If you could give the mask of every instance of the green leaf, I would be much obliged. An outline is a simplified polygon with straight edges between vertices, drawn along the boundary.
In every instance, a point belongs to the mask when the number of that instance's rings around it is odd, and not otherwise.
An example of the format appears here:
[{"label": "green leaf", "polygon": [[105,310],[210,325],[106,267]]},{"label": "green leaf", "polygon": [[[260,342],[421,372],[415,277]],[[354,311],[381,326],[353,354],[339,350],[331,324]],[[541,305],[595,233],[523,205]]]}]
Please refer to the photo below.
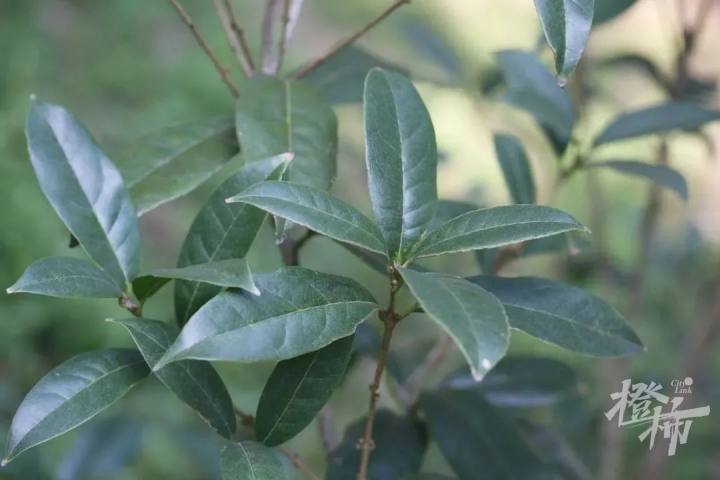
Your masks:
[{"label": "green leaf", "polygon": [[91,136],[70,112],[59,106],[34,101],[28,120],[26,132],[31,161],[42,190],[59,216],[86,252],[115,282],[123,290],[135,276],[139,266],[140,240],[135,211],[120,174],[116,168],[95,143]]},{"label": "green leaf", "polygon": [[143,214],[192,191],[204,183],[220,170],[227,161],[238,154],[239,150],[232,117],[217,117],[199,121],[174,125],[148,135],[138,141],[138,145],[126,161],[120,165],[139,215]]},{"label": "green leaf", "polygon": [[317,88],[327,102],[336,104],[361,101],[363,96],[363,87],[366,74],[374,67],[381,67],[407,74],[405,70],[380,58],[369,52],[355,46],[351,45],[344,48],[309,73],[303,80]]},{"label": "green leaf", "polygon": [[438,200],[437,203],[433,219],[428,226],[428,230],[433,230],[443,225],[452,219],[470,211],[478,209],[478,206],[464,201],[444,200]]},{"label": "green leaf", "polygon": [[688,199],[688,187],[685,178],[677,170],[665,165],[655,165],[637,161],[619,160],[591,163],[586,166],[589,168],[610,168],[620,173],[632,176],[639,177],[649,180],[662,187],[665,187],[674,191],[683,199]]},{"label": "green leaf", "polygon": [[223,480],[293,480],[295,476],[295,471],[289,459],[284,455],[259,443],[250,440],[225,446],[221,453],[221,471]]},{"label": "green leaf", "polygon": [[250,161],[288,152],[294,154],[294,160],[288,171],[288,180],[293,182],[325,189],[329,188],[336,174],[337,130],[337,121],[333,112],[313,89],[301,83],[275,78],[256,76],[244,87],[236,108],[236,127],[238,136],[245,158]]},{"label": "green leaf", "polygon": [[373,222],[352,206],[320,189],[287,182],[272,181],[255,184],[242,192],[227,199],[227,203],[248,203],[277,216],[284,218],[336,240],[364,248],[376,253],[384,253],[386,249],[382,234]]},{"label": "green leaf", "polygon": [[[402,479],[420,470],[428,441],[423,425],[411,416],[399,416],[387,410],[381,409],[376,412],[373,428],[373,441],[375,446],[370,457],[368,468],[368,480],[379,480]],[[363,435],[367,419],[363,418],[348,426],[341,443],[330,455],[326,480],[344,480],[356,478],[360,461],[360,451],[357,445]]]},{"label": "green leaf", "polygon": [[555,53],[556,69],[559,74],[568,75],[574,70],[581,57],[588,39],[593,21],[594,7],[594,0],[535,0],[535,5],[541,20],[545,36],[550,46]]},{"label": "green leaf", "polygon": [[82,354],[68,360],[52,370],[33,387],[18,408],[13,419],[4,458],[1,463],[5,464],[24,451],[52,439],[78,426],[92,418],[120,398],[136,383],[147,376],[149,371],[145,362],[138,351],[127,349],[109,349]]},{"label": "green leaf", "polygon": [[613,19],[625,11],[636,3],[636,0],[594,0],[594,8],[593,25],[599,25]]},{"label": "green leaf", "polygon": [[516,50],[506,50],[498,53],[497,56],[508,88],[504,98],[506,102],[526,111],[532,115],[540,125],[550,130],[560,141],[567,143],[571,137],[576,118],[576,112],[568,95],[558,84],[556,79],[535,54]]},{"label": "green leaf", "polygon": [[114,478],[128,468],[131,464],[142,452],[142,424],[135,418],[124,415],[119,415],[96,422],[81,432],[69,451],[65,455],[57,471],[56,480],[72,480],[92,478]]},{"label": "green leaf", "polygon": [[554,208],[534,205],[510,205],[483,209],[472,211],[455,218],[427,234],[420,243],[413,254],[413,258],[425,257],[450,253],[497,247],[550,236],[572,231],[587,231],[587,228],[580,224],[570,215]]},{"label": "green leaf", "polygon": [[454,340],[470,367],[474,378],[479,381],[505,354],[508,347],[510,334],[507,317],[501,303],[491,294],[479,287],[461,278],[435,273],[423,273],[408,269],[400,269],[401,275],[426,314],[439,324]]},{"label": "green leaf", "polygon": [[460,480],[482,480],[557,479],[557,475],[537,457],[517,431],[511,420],[473,391],[451,390],[441,390],[422,396],[420,404],[428,423],[432,437],[438,444],[443,454]]},{"label": "green leaf", "polygon": [[390,257],[402,261],[427,228],[433,217],[437,193],[436,181],[437,159],[437,149],[433,127],[429,114],[418,93],[410,81],[401,75],[375,68],[368,75],[365,82],[364,101],[366,164],[368,170],[370,195],[374,212],[388,248]]},{"label": "green leaf", "polygon": [[698,104],[686,102],[669,102],[640,110],[623,114],[615,118],[594,141],[594,145],[599,145],[635,137],[640,137],[645,135],[662,133],[677,129],[689,131],[697,130],[705,124],[720,119],[720,111],[708,109]]},{"label": "green leaf", "polygon": [[237,290],[228,290],[217,296],[198,310],[185,326],[176,341],[158,363],[156,369],[178,360],[191,359],[246,362],[289,359],[319,349],[338,339],[351,335],[359,324],[375,312],[377,306],[371,294],[353,280],[297,267],[282,268],[273,273],[257,275],[255,281],[262,295],[258,296]]},{"label": "green leaf", "polygon": [[507,134],[495,134],[494,139],[495,149],[507,187],[515,204],[532,204],[536,202],[535,187],[531,167],[524,149],[517,137]]},{"label": "green leaf", "polygon": [[480,276],[468,279],[493,293],[504,304],[511,326],[538,338],[576,352],[598,356],[620,356],[638,353],[643,350],[641,341],[616,310],[600,299],[581,289],[550,280],[530,277],[506,278]]},{"label": "green leaf", "polygon": [[105,272],[86,260],[66,257],[48,257],[37,261],[30,265],[15,283],[7,289],[7,293],[29,293],[59,297],[79,297],[119,298],[123,292]]},{"label": "green leaf", "polygon": [[149,272],[137,278],[133,283],[133,289],[137,283],[141,292],[138,297],[142,303],[147,297],[148,293],[153,294],[166,283],[173,279],[191,281],[229,288],[241,288],[255,294],[260,294],[253,281],[252,273],[248,264],[244,259],[234,258],[171,269],[157,269]]},{"label": "green leaf", "polygon": [[464,368],[455,372],[443,381],[443,386],[450,389],[473,390],[482,394],[487,401],[499,407],[525,408],[546,406],[555,404],[573,394],[578,393],[578,382],[575,373],[569,366],[555,359],[540,357],[517,356],[503,358],[494,369],[489,372],[482,382],[476,383],[468,370]]},{"label": "green leaf", "polygon": [[[221,261],[227,259],[245,257],[257,235],[266,216],[264,212],[248,204],[226,204],[225,199],[230,196],[268,178],[279,178],[284,170],[290,157],[284,154],[247,165],[219,186],[212,194],[208,201],[195,218],[182,245],[177,263],[178,267]],[[222,288],[197,282],[177,281],[175,285],[175,310],[178,321],[182,324],[201,306],[217,294]]]},{"label": "green leaf", "polygon": [[[236,418],[232,400],[221,378],[209,363],[197,361],[184,361],[171,364],[154,372],[155,376],[182,401],[195,411],[214,429],[223,437],[230,438],[236,429]],[[178,335],[179,331],[177,327],[168,323],[143,318],[141,319],[129,319],[109,320],[123,326],[127,329],[148,365],[153,366],[158,362]]]},{"label": "green leaf", "polygon": [[352,350],[354,335],[336,341],[317,351],[280,362],[273,371],[264,388],[258,405],[255,424],[256,438],[267,446],[274,446],[283,443],[297,435],[311,422],[326,403],[342,379],[347,368]]}]

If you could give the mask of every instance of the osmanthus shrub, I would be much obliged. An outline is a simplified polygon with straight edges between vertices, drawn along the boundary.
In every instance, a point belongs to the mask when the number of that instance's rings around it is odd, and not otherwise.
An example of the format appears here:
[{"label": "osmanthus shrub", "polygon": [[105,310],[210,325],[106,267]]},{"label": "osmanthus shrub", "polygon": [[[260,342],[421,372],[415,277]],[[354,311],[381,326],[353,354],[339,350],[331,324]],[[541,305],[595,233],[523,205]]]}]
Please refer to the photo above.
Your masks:
[{"label": "osmanthus shrub", "polygon": [[[547,359],[504,358],[514,329],[573,351],[598,356],[621,356],[641,351],[641,342],[610,305],[581,289],[543,278],[503,278],[491,275],[464,278],[428,270],[417,263],[423,258],[496,248],[588,230],[563,210],[537,205],[524,151],[514,136],[498,135],[495,143],[515,199],[526,203],[480,209],[437,199],[437,143],[429,113],[411,82],[400,74],[377,68],[368,72],[363,90],[366,160],[373,219],[326,191],[335,172],[336,124],[333,112],[307,85],[257,75],[246,86],[248,101],[239,101],[235,120],[217,119],[204,126],[185,126],[198,144],[233,155],[241,144],[246,163],[221,184],[198,213],[181,248],[177,267],[146,271],[141,266],[137,200],[148,209],[184,193],[209,177],[208,172],[182,170],[178,183],[167,180],[193,147],[176,140],[155,144],[148,162],[121,173],[72,114],[60,106],[34,101],[26,124],[30,159],[45,196],[84,251],[86,258],[52,257],[35,261],[8,291],[63,297],[114,298],[134,316],[111,319],[111,323],[127,330],[136,347],[85,352],[55,367],[30,390],[14,416],[3,462],[87,422],[149,377],[155,377],[228,442],[221,455],[224,478],[285,479],[296,475],[289,458],[276,449],[311,424],[342,379],[354,354],[363,354],[355,333],[362,323],[380,321],[384,332],[377,348],[365,348],[378,356],[368,416],[352,424],[331,456],[327,478],[402,478],[419,473],[428,442],[436,442],[459,478],[473,478],[480,460],[489,478],[526,478],[527,472],[552,474],[550,466],[525,441],[509,418],[498,409],[510,399],[544,401],[568,387],[563,365]],[[269,216],[286,236],[303,229],[343,243],[385,273],[390,302],[381,304],[356,280],[291,265],[272,272],[252,272],[244,257]],[[410,388],[411,374],[390,348],[396,325],[401,322],[426,322],[437,322],[457,347],[469,366],[432,388]],[[262,393],[252,425],[238,426],[231,396],[210,362],[255,362],[278,361]],[[142,305],[169,282],[175,282],[175,322],[143,318]],[[378,408],[378,392],[385,365],[404,397],[405,414]],[[405,288],[417,302],[400,312],[395,298]],[[533,396],[512,394],[518,386],[537,389]]]}]

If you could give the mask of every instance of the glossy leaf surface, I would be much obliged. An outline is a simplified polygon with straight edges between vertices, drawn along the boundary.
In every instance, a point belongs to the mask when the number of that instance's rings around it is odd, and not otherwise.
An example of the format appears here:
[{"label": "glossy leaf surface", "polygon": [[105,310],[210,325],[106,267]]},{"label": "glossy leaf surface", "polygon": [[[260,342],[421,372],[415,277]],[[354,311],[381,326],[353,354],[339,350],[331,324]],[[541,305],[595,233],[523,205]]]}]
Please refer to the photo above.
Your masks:
[{"label": "glossy leaf surface", "polygon": [[577,222],[572,216],[562,211],[549,207],[533,205],[512,205],[475,210],[455,218],[427,234],[413,254],[414,257],[423,257],[458,252],[490,248],[546,237],[572,231],[587,231],[586,227]]},{"label": "glossy leaf surface", "polygon": [[174,279],[203,283],[219,287],[232,288],[240,288],[258,294],[257,288],[254,284],[252,274],[249,265],[243,258],[232,258],[208,263],[189,265],[185,267],[153,270],[138,278],[134,283],[141,282],[152,287],[143,286],[149,290],[156,290],[160,288],[163,281],[168,282]]},{"label": "glossy leaf surface", "polygon": [[494,294],[505,306],[511,326],[538,338],[576,352],[599,356],[620,356],[638,353],[643,350],[641,341],[616,310],[602,300],[582,289],[551,280],[531,277],[510,278],[488,277],[475,277],[468,279]]},{"label": "glossy leaf surface", "polygon": [[[266,216],[264,212],[248,204],[226,204],[225,199],[246,189],[253,184],[271,178],[279,178],[290,157],[286,155],[279,155],[247,165],[220,185],[214,192],[194,220],[182,245],[178,259],[178,267],[214,262],[228,259],[245,257],[257,235]],[[182,324],[201,306],[220,291],[219,287],[196,282],[178,281],[175,285],[175,309],[177,318]]]},{"label": "glossy leaf surface", "polygon": [[245,157],[248,162],[287,152],[294,154],[294,160],[288,171],[290,181],[323,189],[328,189],[336,174],[337,122],[333,112],[313,89],[302,83],[268,77],[256,76],[244,87],[236,108],[236,130]]},{"label": "glossy leaf surface", "polygon": [[280,362],[274,369],[263,390],[258,406],[255,424],[256,436],[259,441],[270,446],[278,445],[290,439],[302,431],[314,418],[329,399],[333,391],[341,381],[348,366],[353,345],[354,335],[336,341],[317,351]]},{"label": "glossy leaf surface", "polygon": [[245,203],[253,205],[274,215],[284,218],[336,240],[364,248],[376,253],[382,253],[386,251],[382,234],[373,222],[352,206],[322,190],[288,182],[272,181],[255,184],[240,194],[226,199],[228,203]]},{"label": "glossy leaf surface", "polygon": [[85,260],[67,257],[48,257],[37,261],[30,265],[16,282],[7,289],[7,293],[30,293],[58,297],[81,297],[116,298],[122,296],[122,291],[108,275],[93,264]]},{"label": "glossy leaf surface", "polygon": [[555,53],[556,69],[559,74],[568,75],[574,70],[581,57],[588,39],[593,21],[594,7],[594,0],[535,0],[535,5],[541,20],[545,36],[550,46]]},{"label": "glossy leaf surface", "polygon": [[147,212],[192,191],[204,183],[221,170],[224,164],[239,153],[232,117],[218,117],[199,121],[174,125],[152,133],[140,139],[127,160],[120,165],[139,215]]},{"label": "glossy leaf surface", "polygon": [[401,269],[400,273],[425,313],[435,321],[452,337],[468,363],[475,379],[480,380],[505,354],[508,347],[510,334],[507,317],[502,305],[493,295],[464,279],[436,273],[423,273],[408,269]]},{"label": "glossy leaf surface", "polygon": [[118,170],[112,162],[100,149],[89,134],[72,113],[59,106],[38,102],[34,102],[28,119],[26,132],[31,161],[42,190],[59,216],[89,256],[123,289],[135,276],[139,267],[140,241],[135,209]]},{"label": "glossy leaf surface", "polygon": [[437,150],[434,130],[428,112],[419,95],[410,81],[401,75],[374,68],[368,75],[365,82],[364,107],[366,162],[369,178],[370,195],[376,219],[384,236],[390,257],[400,259],[405,257],[432,221],[437,195],[436,177],[437,163]]},{"label": "glossy leaf surface", "polygon": [[286,456],[274,450],[259,443],[251,441],[244,441],[226,446],[221,452],[221,471],[223,480],[293,480],[295,476],[294,468]]},{"label": "glossy leaf surface", "polygon": [[139,351],[127,349],[108,349],[81,354],[68,360],[52,370],[36,384],[26,396],[16,411],[11,427],[3,463],[8,462],[23,451],[52,439],[76,427],[92,418],[124,395],[135,384],[147,376],[149,370]]},{"label": "glossy leaf surface", "polygon": [[[155,376],[182,401],[195,411],[214,429],[223,437],[230,438],[236,429],[236,419],[232,400],[221,378],[209,363],[200,361],[184,361],[174,363],[154,372]],[[155,365],[178,335],[179,329],[173,324],[143,318],[141,319],[127,319],[111,320],[126,328],[149,366]]]},{"label": "glossy leaf surface", "polygon": [[218,295],[200,309],[184,327],[178,338],[155,368],[178,360],[189,359],[247,362],[288,359],[320,349],[338,339],[351,335],[359,324],[375,312],[377,306],[371,294],[353,280],[297,267],[288,267],[269,274],[256,275],[255,282],[262,294],[258,296],[239,290],[229,290]]}]

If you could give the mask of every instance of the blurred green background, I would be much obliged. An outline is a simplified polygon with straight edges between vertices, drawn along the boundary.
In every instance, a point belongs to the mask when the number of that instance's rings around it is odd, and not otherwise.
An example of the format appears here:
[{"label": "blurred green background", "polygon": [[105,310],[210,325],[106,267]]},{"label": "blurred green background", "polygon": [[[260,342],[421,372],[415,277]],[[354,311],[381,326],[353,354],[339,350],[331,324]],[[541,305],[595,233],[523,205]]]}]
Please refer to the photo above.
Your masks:
[{"label": "blurred green background", "polygon": [[[9,287],[32,261],[43,256],[79,254],[68,249],[67,233],[40,192],[29,163],[23,130],[31,93],[74,111],[113,159],[126,158],[138,137],[167,125],[232,112],[233,100],[167,1],[0,0],[0,190],[5,208],[0,218],[0,284]],[[628,317],[647,346],[647,352],[629,360],[633,380],[653,380],[669,386],[671,379],[694,375],[693,405],[711,404],[711,417],[695,421],[689,441],[667,465],[666,478],[720,478],[720,428],[714,410],[720,403],[720,348],[715,347],[720,320],[720,168],[714,146],[720,135],[720,125],[704,128],[705,135],[673,134],[669,137],[670,163],[687,177],[691,193],[688,203],[665,191],[644,287],[639,293],[598,269],[593,246],[572,259],[564,255],[542,255],[513,262],[505,273],[543,275],[569,279],[604,296]],[[492,52],[505,48],[536,49],[541,31],[531,0],[414,0],[358,42],[362,47],[410,72],[430,109],[442,154],[439,176],[440,196],[485,205],[507,204],[508,197],[492,146],[492,133],[506,130],[518,135],[529,149],[541,202],[565,208],[586,224],[597,225],[585,173],[556,189],[556,155],[530,117],[480,90],[497,68]],[[0,473],[0,479],[74,478],[73,462],[99,438],[117,441],[115,453],[91,455],[90,478],[145,479],[218,479],[217,452],[221,441],[156,382],[145,382],[122,401],[82,428],[25,454]],[[125,331],[102,320],[124,314],[112,301],[79,301],[0,295],[0,429],[5,429],[24,394],[48,369],[85,350],[131,344]],[[661,72],[672,75],[680,24],[675,1],[641,0],[621,16],[593,30],[580,77],[572,79],[567,89],[582,100],[579,138],[589,138],[619,112],[663,101],[664,93],[646,72],[633,66],[609,67],[605,61],[622,54],[642,54]],[[607,363],[541,344],[515,332],[511,352],[559,357],[577,370],[582,393],[554,410],[531,413],[540,420],[559,428],[590,471],[595,471],[606,447],[600,439],[606,400],[620,385],[606,381]],[[600,214],[609,263],[617,273],[636,271],[641,248],[638,233],[648,195],[647,183],[603,171],[593,178],[602,184],[605,199]],[[355,30],[389,3],[381,0],[347,1],[307,0],[286,63],[288,71],[327,49],[335,40]],[[143,216],[144,267],[172,266],[187,228],[212,185]],[[363,159],[361,107],[356,103],[336,106],[340,136],[339,169],[333,192],[369,211]],[[333,242],[314,238],[302,252],[302,265],[358,278],[380,298],[386,296],[378,275]],[[704,101],[716,105],[714,86],[720,70],[720,8],[715,8],[691,60],[691,72],[713,86]],[[358,362],[333,400],[338,430],[364,414],[371,363]],[[272,365],[218,366],[238,405],[252,412]],[[186,6],[219,56],[229,65],[234,63],[209,1],[186,0]],[[603,149],[601,156],[654,161],[660,139],[646,138]],[[271,270],[281,265],[270,230],[265,228],[252,250],[253,270]],[[253,49],[257,52],[263,1],[234,2]],[[321,472],[323,457],[313,425],[288,445]],[[633,478],[633,470],[645,460],[647,446],[625,431],[623,478]],[[462,255],[432,266],[450,272],[467,275],[479,271],[473,255]],[[401,329],[396,348],[439,334],[426,320],[420,328]],[[147,315],[166,320],[172,313],[170,288],[149,303]],[[430,470],[441,472],[448,468],[433,446],[426,460]],[[453,358],[447,368],[460,364]]]}]

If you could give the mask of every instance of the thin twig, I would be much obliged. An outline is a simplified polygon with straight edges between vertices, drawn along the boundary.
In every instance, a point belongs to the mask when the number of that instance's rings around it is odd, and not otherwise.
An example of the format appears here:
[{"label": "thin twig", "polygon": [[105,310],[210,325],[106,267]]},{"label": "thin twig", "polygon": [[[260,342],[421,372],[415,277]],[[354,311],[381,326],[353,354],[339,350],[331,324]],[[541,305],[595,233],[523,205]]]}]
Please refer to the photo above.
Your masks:
[{"label": "thin twig", "polygon": [[274,69],[273,73],[277,74],[281,68],[290,39],[287,35],[289,22],[290,22],[290,8],[291,0],[283,0],[283,5],[281,17],[281,29],[279,37],[277,50],[274,61]]},{"label": "thin twig", "polygon": [[262,23],[261,38],[261,57],[260,61],[262,73],[271,74],[274,72],[272,53],[274,22],[276,17],[279,0],[267,0]]},{"label": "thin twig", "polygon": [[142,309],[141,305],[137,304],[135,301],[125,294],[118,298],[118,302],[119,306],[129,311],[133,316],[138,317],[142,317]]},{"label": "thin twig", "polygon": [[312,480],[321,480],[319,476],[312,471],[305,463],[300,460],[299,455],[283,447],[277,447],[278,451],[284,454],[290,459],[294,466],[302,472],[309,478]]},{"label": "thin twig", "polygon": [[344,48],[351,44],[378,24],[400,7],[405,4],[409,4],[411,0],[396,0],[384,11],[355,33],[338,43],[327,52],[300,69],[291,76],[295,79],[301,79],[313,70],[321,65],[338,53]]},{"label": "thin twig", "polygon": [[237,98],[240,94],[237,86],[230,76],[229,71],[219,60],[209,46],[207,42],[197,28],[193,20],[182,6],[177,0],[168,0],[189,29],[197,42],[204,52],[212,62],[215,68],[218,72],[222,80],[227,86],[233,96]]},{"label": "thin twig", "polygon": [[373,435],[374,422],[380,395],[379,391],[390,348],[393,332],[399,320],[395,312],[395,300],[397,292],[401,286],[401,281],[394,267],[390,269],[390,298],[388,308],[379,313],[384,325],[383,335],[373,379],[370,385],[370,396],[368,413],[363,436],[358,445],[361,451],[361,456],[358,476],[358,480],[367,480],[367,473],[370,456],[374,448]]},{"label": "thin twig", "polygon": [[245,40],[243,29],[238,26],[229,0],[213,0],[214,7],[221,24],[225,33],[226,38],[230,47],[238,61],[246,77],[250,77],[254,72],[254,68],[251,56]]},{"label": "thin twig", "polygon": [[234,405],[234,411],[236,415],[240,421],[241,425],[245,427],[250,429],[254,429],[255,423],[255,418],[253,415],[246,412]]}]

